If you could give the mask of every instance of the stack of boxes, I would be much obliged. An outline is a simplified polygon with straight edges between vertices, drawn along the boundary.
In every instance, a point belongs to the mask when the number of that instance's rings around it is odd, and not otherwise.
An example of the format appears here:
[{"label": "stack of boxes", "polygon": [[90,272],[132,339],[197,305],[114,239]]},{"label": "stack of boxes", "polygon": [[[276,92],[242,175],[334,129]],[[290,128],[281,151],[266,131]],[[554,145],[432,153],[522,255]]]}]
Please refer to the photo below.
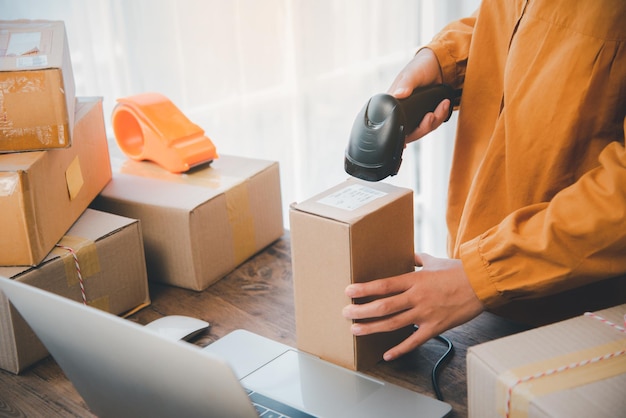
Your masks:
[{"label": "stack of boxes", "polygon": [[[130,160],[106,136],[101,99],[76,97],[67,39],[63,22],[39,21],[0,21],[0,275],[10,277],[120,315],[129,314],[150,303],[147,283],[154,281],[197,291],[203,290],[284,234],[278,162],[223,155],[209,164],[203,164],[183,174],[173,174],[151,162]],[[17,373],[48,355],[46,350],[4,295],[0,295],[0,368]]]},{"label": "stack of boxes", "polygon": [[[149,304],[146,268],[143,253],[143,241],[138,221],[87,208],[111,179],[111,168],[101,98],[75,97],[73,76],[67,38],[63,22],[39,21],[0,21],[0,275],[21,281],[116,314],[125,314]],[[0,295],[0,368],[15,373],[47,356],[47,351],[4,295]]]}]

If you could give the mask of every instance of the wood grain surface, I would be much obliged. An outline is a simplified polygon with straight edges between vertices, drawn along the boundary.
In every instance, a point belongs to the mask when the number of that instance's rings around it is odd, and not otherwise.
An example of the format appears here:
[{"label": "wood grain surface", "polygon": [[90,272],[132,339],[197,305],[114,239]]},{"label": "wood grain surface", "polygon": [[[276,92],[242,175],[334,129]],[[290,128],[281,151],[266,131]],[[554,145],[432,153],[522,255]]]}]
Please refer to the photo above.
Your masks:
[{"label": "wood grain surface", "polygon": [[[283,237],[203,292],[198,292],[150,282],[151,304],[128,319],[143,324],[166,315],[190,315],[210,322],[211,328],[197,337],[192,343],[205,346],[235,329],[243,328],[290,345],[296,346],[296,336],[289,235],[287,231]],[[93,417],[86,405],[53,359],[48,357],[17,376],[0,370],[0,417]],[[443,334],[454,343],[454,355],[443,367],[439,375],[439,384],[445,400],[453,406],[452,417],[467,417],[466,353],[469,346],[524,330],[520,326],[490,314],[486,313],[468,323]],[[446,349],[446,345],[437,340],[433,340],[400,359],[388,363],[382,362],[365,373],[430,396],[436,396],[430,380],[433,366]]]}]

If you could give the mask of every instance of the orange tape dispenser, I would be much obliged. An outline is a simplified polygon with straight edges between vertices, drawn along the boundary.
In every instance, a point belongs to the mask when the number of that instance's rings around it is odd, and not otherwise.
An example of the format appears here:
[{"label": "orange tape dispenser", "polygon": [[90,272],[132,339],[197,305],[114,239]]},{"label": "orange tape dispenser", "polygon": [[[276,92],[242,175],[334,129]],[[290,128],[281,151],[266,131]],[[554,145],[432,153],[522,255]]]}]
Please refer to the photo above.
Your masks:
[{"label": "orange tape dispenser", "polygon": [[144,93],[136,95],[118,99],[112,114],[112,124],[116,140],[122,151],[130,158],[138,161],[143,160],[153,161],[172,173],[182,173],[197,165],[211,162],[218,157],[215,146],[200,127],[193,123],[166,97],[158,93]]}]

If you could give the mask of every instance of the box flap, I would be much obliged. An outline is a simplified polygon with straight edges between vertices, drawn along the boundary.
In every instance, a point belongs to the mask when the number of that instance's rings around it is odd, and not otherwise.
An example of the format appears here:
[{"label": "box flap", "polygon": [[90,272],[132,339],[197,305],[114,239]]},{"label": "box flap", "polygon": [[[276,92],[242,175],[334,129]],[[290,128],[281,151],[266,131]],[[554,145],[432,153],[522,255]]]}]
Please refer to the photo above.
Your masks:
[{"label": "box flap", "polygon": [[121,229],[138,221],[137,220],[109,213],[98,211],[94,209],[88,208],[83,213],[79,219],[73,225],[66,235],[69,235],[84,238],[93,241],[97,241],[107,236],[115,233]]},{"label": "box flap", "polygon": [[31,70],[36,69],[59,68],[63,66],[65,39],[65,27],[63,21],[32,20],[16,20],[8,21],[0,21],[0,51],[4,51],[0,58],[0,71]]},{"label": "box flap", "polygon": [[95,106],[99,105],[103,100],[103,96],[82,96],[76,98],[75,105],[75,120],[78,121],[82,120],[91,110]]},{"label": "box flap", "polygon": [[115,200],[120,200],[164,207],[182,209],[189,211],[257,175],[261,172],[277,164],[275,161],[253,159],[223,155],[209,164],[202,165],[182,174],[174,174],[149,161],[134,161],[122,154],[118,147],[114,146],[110,149],[113,174],[113,179],[101,193],[103,197]]},{"label": "box flap", "polygon": [[353,178],[349,178],[344,182],[337,185],[300,203],[291,204],[292,209],[309,213],[347,223],[352,224],[363,217],[396,200],[399,196],[412,193],[410,189],[402,188],[381,182],[373,183]]},{"label": "box flap", "polygon": [[45,158],[45,151],[35,151],[33,152],[29,152],[7,153],[6,154],[0,153],[0,172],[10,172],[27,171],[38,161]]},{"label": "box flap", "polygon": [[[66,235],[73,237],[95,242],[104,238],[134,223],[138,222],[137,220],[88,208],[72,226]],[[0,275],[7,277],[14,277],[25,273],[41,266],[59,257],[59,253],[52,250],[38,266],[8,266],[6,267],[0,266]]]}]

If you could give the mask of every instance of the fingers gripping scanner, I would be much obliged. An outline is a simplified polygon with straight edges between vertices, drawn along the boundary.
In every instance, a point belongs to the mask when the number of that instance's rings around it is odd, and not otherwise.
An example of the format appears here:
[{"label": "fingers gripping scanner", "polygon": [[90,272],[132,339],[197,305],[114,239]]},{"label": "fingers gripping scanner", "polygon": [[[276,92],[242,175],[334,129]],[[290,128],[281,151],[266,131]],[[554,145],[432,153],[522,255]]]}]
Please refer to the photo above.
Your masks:
[{"label": "fingers gripping scanner", "polygon": [[193,123],[166,97],[158,93],[143,93],[138,95],[117,99],[118,103],[112,112],[112,124],[116,140],[122,151],[130,158],[136,160],[148,160],[153,161],[172,173],[182,173],[197,165],[210,162],[218,157],[215,146],[200,127]]},{"label": "fingers gripping scanner", "polygon": [[372,97],[358,114],[353,125],[345,155],[344,167],[346,172],[352,176],[369,181],[379,181],[389,176],[396,175],[400,167],[406,136],[414,131],[428,112],[433,112],[443,99],[451,99],[450,109],[445,121],[450,118],[455,100],[460,96],[460,91],[456,91],[448,85],[442,84],[433,86],[421,87],[414,90],[408,98],[398,99],[388,94],[379,94]]}]

